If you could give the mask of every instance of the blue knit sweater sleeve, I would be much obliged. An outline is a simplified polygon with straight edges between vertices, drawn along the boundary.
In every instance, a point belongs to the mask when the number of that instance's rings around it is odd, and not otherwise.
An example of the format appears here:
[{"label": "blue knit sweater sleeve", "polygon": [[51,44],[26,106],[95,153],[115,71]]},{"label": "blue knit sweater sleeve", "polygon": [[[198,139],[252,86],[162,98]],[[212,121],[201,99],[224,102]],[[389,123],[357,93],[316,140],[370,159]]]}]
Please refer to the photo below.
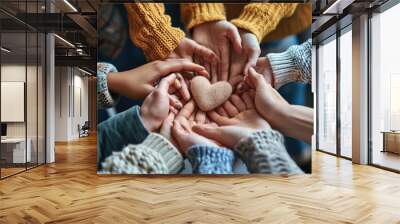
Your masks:
[{"label": "blue knit sweater sleeve", "polygon": [[101,122],[98,126],[98,133],[97,137],[98,145],[98,169],[100,169],[101,164],[105,158],[112,154],[113,151],[121,151],[126,145],[131,144],[137,144],[142,142],[149,134],[147,130],[144,126],[140,114],[140,106],[135,106],[110,118],[105,121]]},{"label": "blue knit sweater sleeve", "polygon": [[193,172],[195,174],[232,174],[233,165],[234,159],[234,153],[230,150],[226,148],[221,147],[217,147],[205,145],[192,145],[188,150],[186,154],[192,166]]}]

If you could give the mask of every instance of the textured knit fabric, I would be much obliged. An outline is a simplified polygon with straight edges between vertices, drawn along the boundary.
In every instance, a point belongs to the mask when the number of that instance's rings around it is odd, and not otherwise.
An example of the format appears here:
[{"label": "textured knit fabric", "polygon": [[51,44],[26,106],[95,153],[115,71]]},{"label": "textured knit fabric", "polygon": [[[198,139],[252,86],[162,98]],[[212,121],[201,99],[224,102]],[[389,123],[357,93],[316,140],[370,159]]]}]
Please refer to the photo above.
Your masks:
[{"label": "textured knit fabric", "polygon": [[178,28],[172,27],[171,22],[171,18],[165,14],[164,4],[160,3],[126,3],[125,6],[128,14],[129,22],[129,30],[131,39],[135,45],[142,49],[145,55],[148,60],[154,60],[165,59],[178,45],[185,35],[183,31]]},{"label": "textured knit fabric", "polygon": [[292,82],[296,82],[311,83],[311,50],[312,46],[311,39],[309,39],[301,45],[296,45],[292,46],[284,52],[280,53],[271,53],[267,55],[275,78],[275,87],[278,88],[288,83]]},{"label": "textured knit fabric", "polygon": [[[170,17],[165,14],[164,4],[160,3],[126,3],[125,6],[127,10],[129,21],[129,31],[132,42],[144,51],[145,56],[149,60],[165,59],[179,44],[185,35],[179,28],[172,27]],[[311,4],[281,3],[283,4],[271,3],[250,3],[245,6],[240,16],[232,21],[237,27],[248,30],[254,33],[260,41],[271,35],[272,39],[279,39],[292,34],[296,34],[304,30],[311,25]],[[200,24],[211,21],[222,20],[226,18],[224,5],[220,3],[189,3],[181,5],[181,17],[188,29],[190,29]],[[236,9],[244,6],[241,4],[236,4]]]},{"label": "textured knit fabric", "polygon": [[152,133],[140,144],[133,145],[131,144],[127,146],[120,152],[115,152],[102,163],[103,170],[99,173],[128,174],[175,174],[179,172],[183,165],[183,158],[179,152],[169,141],[159,134]]},{"label": "textured knit fabric", "polygon": [[182,21],[186,24],[187,29],[191,29],[196,26],[206,22],[214,21],[219,20],[226,20],[225,13],[225,9],[223,3],[185,3],[181,5],[181,13]]},{"label": "textured knit fabric", "polygon": [[282,19],[274,31],[271,32],[264,37],[263,42],[274,41],[279,40],[285,37],[298,34],[304,31],[311,26],[312,20],[312,3],[299,3],[294,13],[289,17]]},{"label": "textured knit fabric", "polygon": [[98,133],[97,138],[98,144],[98,168],[101,168],[101,162],[115,151],[121,151],[126,145],[133,144],[137,144],[142,142],[149,134],[149,133],[144,126],[141,119],[139,106],[135,106],[125,111],[120,113],[102,122],[98,125]]},{"label": "textured knit fabric", "polygon": [[284,145],[284,138],[280,133],[271,129],[260,131],[252,133],[250,137],[240,140],[235,147],[235,151],[237,152],[248,168],[249,172],[254,173],[279,174],[299,174],[303,172],[292,159],[289,154],[288,154]]},{"label": "textured knit fabric", "polygon": [[188,149],[187,156],[189,160],[192,165],[193,173],[200,174],[231,174],[234,160],[234,153],[230,150],[226,148],[222,148],[205,145],[193,145]]},{"label": "textured knit fabric", "polygon": [[99,108],[103,108],[112,107],[115,103],[117,101],[118,97],[117,95],[111,93],[108,88],[107,79],[107,75],[112,72],[117,72],[117,70],[114,65],[107,63],[100,62],[98,63],[97,64],[97,104]]},{"label": "textured knit fabric", "polygon": [[260,43],[266,35],[272,31],[275,30],[282,18],[293,16],[292,15],[295,11],[298,4],[294,3],[251,3],[246,5],[243,10],[239,17],[231,21],[234,25],[238,27],[249,31],[253,33],[257,38]]}]

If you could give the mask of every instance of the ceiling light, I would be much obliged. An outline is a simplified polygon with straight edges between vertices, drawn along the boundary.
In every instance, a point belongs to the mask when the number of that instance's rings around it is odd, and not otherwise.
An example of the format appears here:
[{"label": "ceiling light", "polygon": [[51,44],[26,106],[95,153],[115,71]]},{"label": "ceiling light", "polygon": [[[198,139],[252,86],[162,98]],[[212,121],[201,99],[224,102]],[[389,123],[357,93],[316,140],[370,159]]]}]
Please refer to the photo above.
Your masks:
[{"label": "ceiling light", "polygon": [[63,0],[65,4],[69,6],[74,12],[78,12],[78,10],[69,2],[67,1],[69,0]]},{"label": "ceiling light", "polygon": [[1,51],[3,51],[7,53],[10,53],[12,51],[4,47],[1,47],[1,49],[0,47]]},{"label": "ceiling light", "polygon": [[63,42],[69,46],[73,48],[75,48],[75,45],[74,45],[65,39],[60,36],[56,34],[53,35]]},{"label": "ceiling light", "polygon": [[90,76],[93,75],[87,71],[82,69],[78,67],[78,71],[79,70],[84,73]]}]

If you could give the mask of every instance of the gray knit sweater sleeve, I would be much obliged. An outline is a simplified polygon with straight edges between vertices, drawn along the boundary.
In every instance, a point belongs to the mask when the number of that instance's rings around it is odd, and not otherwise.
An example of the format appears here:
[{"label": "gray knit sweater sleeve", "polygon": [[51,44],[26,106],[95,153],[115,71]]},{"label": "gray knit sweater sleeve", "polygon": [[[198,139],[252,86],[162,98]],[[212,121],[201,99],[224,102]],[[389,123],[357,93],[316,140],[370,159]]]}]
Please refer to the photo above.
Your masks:
[{"label": "gray knit sweater sleeve", "polygon": [[109,63],[102,62],[98,62],[97,65],[97,104],[99,108],[105,108],[112,107],[117,101],[119,97],[119,96],[111,92],[108,88],[107,77],[109,73],[113,72],[117,72],[117,70],[115,66]]},{"label": "gray knit sweater sleeve", "polygon": [[289,154],[288,154],[284,145],[284,139],[282,135],[278,132],[269,128],[268,130],[259,131],[252,133],[250,137],[240,140],[235,147],[235,150],[242,159],[246,164],[249,172],[254,173],[279,174],[298,174],[303,172],[292,159]]},{"label": "gray knit sweater sleeve", "polygon": [[179,151],[172,144],[172,143],[159,134],[151,133],[141,144],[130,144],[126,146],[120,151],[115,151],[109,156],[105,160],[102,164],[102,169],[98,172],[101,174],[176,174],[183,168],[183,158]]},{"label": "gray knit sweater sleeve", "polygon": [[311,39],[309,39],[301,45],[296,45],[292,46],[284,52],[280,53],[271,53],[267,55],[272,68],[273,73],[275,77],[275,86],[277,89],[282,86],[288,83],[292,82],[296,82],[311,83],[311,62],[312,46]]}]

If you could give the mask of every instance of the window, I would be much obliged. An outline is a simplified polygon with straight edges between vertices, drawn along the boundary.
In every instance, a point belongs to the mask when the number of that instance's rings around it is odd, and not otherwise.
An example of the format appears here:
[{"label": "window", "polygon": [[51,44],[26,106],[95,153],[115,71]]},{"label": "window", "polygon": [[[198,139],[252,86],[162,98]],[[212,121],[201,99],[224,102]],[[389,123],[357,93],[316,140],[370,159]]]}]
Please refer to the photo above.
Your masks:
[{"label": "window", "polygon": [[399,4],[379,14],[375,14],[371,19],[371,77],[370,81],[371,91],[370,104],[371,136],[372,146],[370,154],[370,159],[373,164],[397,170],[400,170],[400,102],[399,98],[400,94],[400,66],[398,54],[400,51],[400,43],[399,45],[400,33],[393,27],[398,27],[398,21],[400,21],[400,4]]},{"label": "window", "polygon": [[334,35],[332,38],[325,43],[319,45],[318,52],[318,115],[318,142],[317,149],[332,153],[336,153],[336,75],[337,77],[336,68],[336,40]]},{"label": "window", "polygon": [[343,31],[340,37],[340,155],[345,157],[352,158],[352,38],[351,25]]}]

